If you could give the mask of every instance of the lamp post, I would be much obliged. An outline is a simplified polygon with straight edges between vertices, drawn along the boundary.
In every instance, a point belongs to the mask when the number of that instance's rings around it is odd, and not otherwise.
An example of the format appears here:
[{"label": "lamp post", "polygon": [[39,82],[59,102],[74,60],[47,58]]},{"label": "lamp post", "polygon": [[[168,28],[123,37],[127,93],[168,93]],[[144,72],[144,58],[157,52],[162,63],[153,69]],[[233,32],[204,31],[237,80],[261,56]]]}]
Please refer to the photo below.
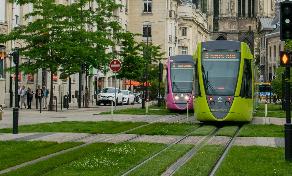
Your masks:
[{"label": "lamp post", "polygon": [[18,83],[19,67],[19,49],[17,48],[15,48],[13,52],[9,55],[13,57],[13,61],[15,65],[15,105],[13,109],[13,134],[18,134],[18,124],[19,114],[19,110],[18,93]]},{"label": "lamp post", "polygon": [[158,95],[158,107],[161,107],[161,97],[162,99],[161,94],[161,85],[163,73],[163,65],[160,60],[159,65],[159,76],[158,74],[159,78]]},{"label": "lamp post", "polygon": [[148,80],[148,62],[150,61],[151,57],[148,55],[150,54],[149,51],[149,35],[151,38],[150,34],[151,36],[151,31],[149,30],[150,26],[151,25],[146,25],[146,32],[145,30],[146,36],[146,50],[144,50],[144,57],[146,58],[145,71],[145,81],[143,85],[144,87],[143,92],[142,107],[144,110],[145,106],[145,100],[148,104],[149,99],[148,86],[147,84]]}]

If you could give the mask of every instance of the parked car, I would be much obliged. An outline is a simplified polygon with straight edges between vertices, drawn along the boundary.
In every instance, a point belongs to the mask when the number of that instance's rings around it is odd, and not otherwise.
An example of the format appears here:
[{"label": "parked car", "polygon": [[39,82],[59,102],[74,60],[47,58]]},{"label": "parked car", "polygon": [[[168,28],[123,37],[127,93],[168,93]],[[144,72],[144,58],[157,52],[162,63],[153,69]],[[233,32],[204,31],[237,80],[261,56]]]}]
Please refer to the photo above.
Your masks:
[{"label": "parked car", "polygon": [[121,90],[121,91],[123,95],[123,104],[129,104],[127,105],[131,104],[134,104],[135,98],[134,94],[130,91],[128,90]]},{"label": "parked car", "polygon": [[[123,103],[123,95],[119,89],[117,88],[111,87],[107,87],[103,89],[102,90],[98,95],[97,98],[97,104],[100,105],[101,105],[101,103],[105,105],[107,104],[111,104],[112,100],[115,105],[115,103],[122,105]],[[115,97],[115,89],[116,91],[116,100]]]}]

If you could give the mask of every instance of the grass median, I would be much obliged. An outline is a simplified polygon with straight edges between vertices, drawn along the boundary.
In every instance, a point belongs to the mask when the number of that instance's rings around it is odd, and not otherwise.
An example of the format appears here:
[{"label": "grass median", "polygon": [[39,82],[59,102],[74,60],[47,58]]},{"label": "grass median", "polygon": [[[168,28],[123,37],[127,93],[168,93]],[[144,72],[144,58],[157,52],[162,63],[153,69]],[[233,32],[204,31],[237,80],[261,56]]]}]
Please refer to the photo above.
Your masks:
[{"label": "grass median", "polygon": [[239,136],[242,137],[284,137],[284,127],[279,125],[257,125],[247,124],[249,125],[244,125],[242,129],[240,131]]},{"label": "grass median", "polygon": [[[267,113],[267,117],[284,118],[286,117],[286,114],[284,110],[282,110],[282,105],[278,104],[267,104],[267,108],[268,112]],[[264,117],[265,115],[265,104],[259,104],[258,108],[257,109],[256,113],[254,113],[254,116],[257,117]]]},{"label": "grass median", "polygon": [[[146,109],[138,108],[134,108],[122,109],[114,111],[114,114],[122,114],[139,115],[175,115],[179,113],[180,114],[186,114],[186,111],[178,112],[180,111],[171,111],[165,108],[166,107],[150,106],[148,112],[148,114],[146,114]],[[109,114],[112,112],[102,112],[99,114]],[[191,112],[190,111],[189,116],[193,116],[193,113]]]},{"label": "grass median", "polygon": [[184,165],[173,175],[178,176],[194,176],[192,175],[200,176],[204,176],[208,175],[211,169],[219,156],[222,152],[223,148],[223,146],[219,145],[207,145],[209,146],[205,146],[201,149]]},{"label": "grass median", "polygon": [[277,175],[282,176],[287,176],[292,175],[292,162],[286,162],[284,159],[284,149],[282,148],[260,147],[256,146],[246,147],[233,146],[229,152],[229,153],[221,165],[221,166],[217,172],[216,176],[231,176],[238,175],[247,176],[245,175],[252,176],[256,176],[260,175],[271,176]]},{"label": "grass median", "polygon": [[[46,123],[30,125],[25,125],[19,126],[19,132],[23,133],[26,132],[63,132],[82,133],[103,134],[112,134],[122,132],[145,124],[147,123],[141,122],[116,122],[112,121],[92,122],[71,122],[63,121],[65,122],[60,122]],[[0,132],[5,133],[9,133],[13,130],[9,128],[5,128],[7,129],[0,129]]]},{"label": "grass median", "polygon": [[187,145],[177,144],[164,151],[157,156],[140,167],[136,169],[136,170],[129,174],[131,176],[150,176],[148,175],[155,176],[159,176],[172,164],[178,159],[182,156],[194,146],[190,145]]},{"label": "grass median", "polygon": [[238,128],[238,126],[225,126],[221,128],[220,128],[216,134],[216,136],[227,136],[232,137],[235,133]]},{"label": "grass median", "polygon": [[37,175],[56,176],[83,175],[120,175],[125,172],[129,169],[150,156],[151,155],[165,147],[165,145],[161,144],[139,143],[125,143],[115,144],[95,143],[79,149],[63,154],[35,164],[30,166],[25,167],[9,173],[5,175],[13,176],[24,175],[32,175],[39,176]]},{"label": "grass median", "polygon": [[154,123],[147,126],[134,130],[127,132],[130,134],[150,135],[185,135],[198,128],[198,125],[182,123],[181,124],[177,123],[176,124],[174,123],[169,124],[167,123]]},{"label": "grass median", "polygon": [[0,144],[0,170],[1,170],[32,160],[53,153],[69,148],[73,147],[82,143],[67,143],[45,142],[40,142],[12,141],[1,141]]}]

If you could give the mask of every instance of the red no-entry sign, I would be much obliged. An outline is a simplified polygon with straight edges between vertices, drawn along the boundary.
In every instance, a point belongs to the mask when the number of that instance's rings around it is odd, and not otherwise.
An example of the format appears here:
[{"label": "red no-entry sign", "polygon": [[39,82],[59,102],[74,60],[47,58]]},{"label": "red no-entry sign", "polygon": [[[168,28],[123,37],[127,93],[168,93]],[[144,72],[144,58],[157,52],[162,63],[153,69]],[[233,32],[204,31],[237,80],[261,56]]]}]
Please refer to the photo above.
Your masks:
[{"label": "red no-entry sign", "polygon": [[114,72],[119,72],[121,69],[121,62],[119,60],[115,59],[111,61],[109,65],[110,69]]}]

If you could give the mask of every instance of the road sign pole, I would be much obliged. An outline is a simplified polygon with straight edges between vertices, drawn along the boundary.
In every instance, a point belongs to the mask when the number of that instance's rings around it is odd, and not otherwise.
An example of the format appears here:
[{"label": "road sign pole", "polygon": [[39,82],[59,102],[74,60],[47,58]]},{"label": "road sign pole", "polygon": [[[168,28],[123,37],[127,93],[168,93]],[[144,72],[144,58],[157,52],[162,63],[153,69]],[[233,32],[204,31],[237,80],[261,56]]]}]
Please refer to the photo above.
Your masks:
[{"label": "road sign pole", "polygon": [[121,62],[119,60],[115,59],[114,59],[110,62],[109,66],[112,71],[113,73],[114,71],[115,83],[114,81],[115,87],[115,95],[114,100],[115,98],[114,102],[115,100],[115,111],[116,109],[116,104],[118,103],[116,93],[116,88],[117,90],[116,85],[117,83],[116,74],[118,72],[121,70]]},{"label": "road sign pole", "polygon": [[116,109],[116,105],[118,102],[116,96],[116,82],[117,84],[116,77],[116,72],[114,73],[115,79],[115,111]]}]

